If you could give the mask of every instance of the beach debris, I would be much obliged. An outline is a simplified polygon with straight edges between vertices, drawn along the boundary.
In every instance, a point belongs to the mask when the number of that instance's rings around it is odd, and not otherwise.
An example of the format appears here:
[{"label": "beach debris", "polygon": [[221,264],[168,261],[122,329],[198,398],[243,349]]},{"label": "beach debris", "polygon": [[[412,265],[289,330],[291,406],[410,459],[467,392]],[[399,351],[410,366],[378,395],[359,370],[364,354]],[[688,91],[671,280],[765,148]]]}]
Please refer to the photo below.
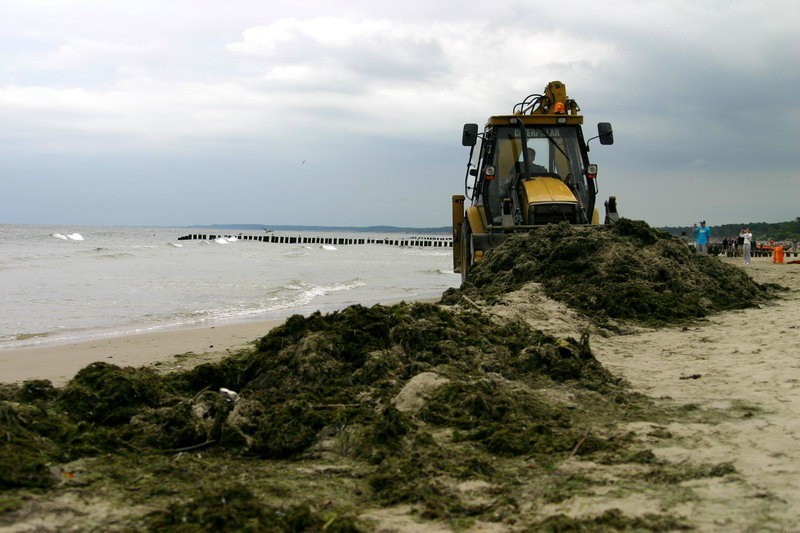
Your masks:
[{"label": "beach debris", "polygon": [[399,411],[415,413],[420,411],[424,407],[426,399],[437,389],[450,381],[450,380],[434,372],[423,372],[410,379],[393,399],[392,402]]},{"label": "beach debris", "polygon": [[[91,528],[190,530],[370,530],[370,521],[360,522],[358,510],[383,506],[410,509],[415,520],[464,525],[480,519],[499,529],[530,525],[519,523],[520,509],[532,503],[520,500],[520,475],[531,477],[537,504],[560,501],[597,486],[592,480],[559,475],[560,463],[571,459],[609,464],[631,462],[648,475],[648,483],[674,484],[690,475],[660,462],[627,431],[618,431],[616,421],[639,420],[652,403],[605,369],[592,353],[588,334],[578,339],[551,336],[518,319],[496,320],[482,310],[530,281],[542,283],[550,295],[588,314],[644,320],[648,315],[662,321],[751,304],[766,290],[722,266],[717,259],[697,256],[642,223],[620,221],[609,229],[548,226],[529,235],[512,236],[477,264],[460,290],[448,292],[442,300],[457,303],[464,293],[467,306],[418,303],[348,307],[330,314],[294,315],[247,348],[216,361],[169,373],[97,362],[85,367],[61,389],[39,380],[0,388],[0,488],[5,489],[5,510],[24,506],[34,488],[46,499],[63,483],[80,461],[80,483],[69,490],[122,495],[130,516]],[[684,526],[667,515],[654,515],[642,523],[618,513],[580,519],[554,518],[554,525]],[[730,472],[709,467],[690,474],[692,479]],[[485,491],[467,498],[459,486],[486,487]],[[660,424],[670,419],[659,410]],[[728,300],[716,291],[724,285]]]},{"label": "beach debris", "polygon": [[227,401],[235,403],[239,400],[239,395],[235,392],[222,386],[219,390],[220,394],[226,397]]},{"label": "beach debris", "polygon": [[286,506],[274,505],[265,505],[252,489],[241,483],[226,482],[212,485],[208,487],[200,486],[195,494],[190,498],[171,504],[164,509],[151,512],[145,519],[148,531],[182,531],[186,530],[209,531],[323,531],[356,533],[361,530],[352,516],[327,513],[307,503]]},{"label": "beach debris", "polygon": [[489,251],[484,259],[473,266],[465,283],[459,289],[450,289],[444,293],[442,302],[448,304],[483,301],[495,304],[504,295],[530,282],[541,283],[548,297],[562,302],[596,320],[621,319],[656,325],[699,317],[723,310],[753,307],[766,300],[771,288],[755,282],[741,269],[713,257],[695,254],[678,238],[650,227],[645,222],[621,219],[613,225],[577,226],[564,223],[545,226],[529,233],[511,235],[499,246]]}]

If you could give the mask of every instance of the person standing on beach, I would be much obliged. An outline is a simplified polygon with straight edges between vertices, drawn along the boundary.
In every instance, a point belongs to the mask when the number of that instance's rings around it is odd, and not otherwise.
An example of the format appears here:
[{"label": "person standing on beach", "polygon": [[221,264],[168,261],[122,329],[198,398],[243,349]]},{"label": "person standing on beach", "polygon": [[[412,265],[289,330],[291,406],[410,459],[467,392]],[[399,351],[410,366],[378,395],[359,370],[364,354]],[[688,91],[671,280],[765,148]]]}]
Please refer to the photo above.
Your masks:
[{"label": "person standing on beach", "polygon": [[706,227],[706,220],[702,220],[699,228],[696,222],[693,227],[696,238],[696,251],[704,255],[708,255],[708,247],[710,240],[711,232],[710,228]]},{"label": "person standing on beach", "polygon": [[752,234],[748,228],[744,228],[740,234],[740,236],[743,240],[743,264],[747,265],[750,263],[751,255],[751,248]]}]

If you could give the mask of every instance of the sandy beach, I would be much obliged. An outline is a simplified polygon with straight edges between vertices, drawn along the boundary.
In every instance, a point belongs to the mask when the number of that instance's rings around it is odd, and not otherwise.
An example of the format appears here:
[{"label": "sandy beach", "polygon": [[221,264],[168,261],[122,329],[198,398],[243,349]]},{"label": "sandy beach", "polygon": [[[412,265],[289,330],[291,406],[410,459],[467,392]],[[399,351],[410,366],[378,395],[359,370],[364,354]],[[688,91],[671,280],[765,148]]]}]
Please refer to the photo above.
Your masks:
[{"label": "sandy beach", "polygon": [[620,432],[633,434],[652,450],[656,460],[677,466],[704,468],[708,465],[731,465],[731,475],[702,477],[685,483],[686,493],[667,491],[657,483],[641,483],[635,469],[572,459],[562,466],[575,478],[589,478],[609,488],[590,495],[576,496],[542,509],[545,515],[562,514],[573,517],[596,515],[615,508],[630,516],[670,512],[673,516],[684,517],[699,531],[795,531],[800,517],[800,311],[800,264],[773,264],[770,258],[754,258],[751,264],[744,266],[740,258],[721,258],[725,262],[743,269],[758,283],[774,283],[786,287],[781,297],[759,307],[719,313],[699,320],[690,325],[654,329],[636,328],[621,335],[605,335],[563,304],[547,298],[535,283],[504,297],[504,304],[490,310],[499,317],[520,318],[552,335],[577,337],[590,330],[592,352],[607,369],[628,381],[632,390],[650,397],[657,406],[687,410],[686,420],[662,424],[647,422],[621,423]]},{"label": "sandy beach", "polygon": [[[220,323],[199,327],[172,329],[130,335],[112,336],[87,341],[0,350],[0,383],[14,383],[34,379],[48,379],[56,386],[62,386],[82,368],[94,362],[102,361],[121,366],[133,366],[156,365],[169,369],[179,369],[185,365],[192,365],[218,359],[236,351],[247,347],[275,327],[283,323],[284,319],[267,320],[236,323]],[[421,298],[416,301],[431,303],[439,298]],[[384,303],[390,305],[399,301],[393,300]]]},{"label": "sandy beach", "polygon": [[[657,458],[673,464],[711,464],[730,463],[735,471],[730,475],[697,479],[687,483],[695,498],[660,492],[643,483],[637,491],[620,490],[567,500],[546,511],[576,516],[615,507],[630,515],[661,512],[665,509],[687,518],[699,531],[795,531],[800,514],[800,340],[800,264],[773,264],[769,258],[758,258],[744,268],[759,283],[776,283],[788,288],[780,299],[758,308],[726,312],[696,322],[693,326],[640,331],[635,334],[592,338],[592,348],[597,358],[612,372],[625,378],[633,388],[663,405],[688,406],[703,417],[669,424],[631,423],[624,427],[649,444]],[[618,468],[577,461],[571,465],[577,475],[599,476],[614,486],[623,474]],[[722,259],[741,267],[741,259]]]},{"label": "sandy beach", "polygon": [[[591,330],[591,347],[599,362],[657,405],[687,412],[685,419],[672,417],[669,421],[619,421],[619,435],[632,435],[652,452],[657,462],[678,467],[719,468],[719,474],[704,475],[678,483],[650,482],[642,473],[647,469],[630,464],[601,464],[577,456],[568,458],[558,469],[572,479],[591,479],[593,488],[535,509],[520,509],[538,516],[566,515],[571,517],[596,516],[616,508],[627,516],[671,515],[699,531],[795,531],[800,514],[800,342],[800,265],[773,264],[769,258],[758,258],[744,268],[738,259],[721,259],[746,270],[757,282],[778,284],[786,288],[781,297],[755,308],[720,313],[687,325],[655,329],[634,328],[623,334],[603,334],[562,304],[548,299],[533,286],[508,295],[504,304],[489,311],[498,315],[523,317],[535,327],[562,336],[576,336]],[[91,361],[108,361],[118,365],[173,364],[177,366],[218,357],[248,345],[281,321],[235,324],[106,339],[78,344],[0,352],[0,374],[5,382],[44,377],[59,385]],[[392,531],[440,530],[423,528],[405,515],[398,526],[382,514],[377,520]]]},{"label": "sandy beach", "polygon": [[62,386],[82,368],[94,362],[102,361],[121,366],[167,365],[171,369],[178,369],[184,364],[194,364],[218,358],[247,346],[277,325],[281,324],[284,320],[263,321],[212,325],[201,327],[169,330],[131,335],[110,337],[76,343],[60,344],[4,350],[0,351],[0,381],[8,383],[34,379],[48,379],[56,386]]}]

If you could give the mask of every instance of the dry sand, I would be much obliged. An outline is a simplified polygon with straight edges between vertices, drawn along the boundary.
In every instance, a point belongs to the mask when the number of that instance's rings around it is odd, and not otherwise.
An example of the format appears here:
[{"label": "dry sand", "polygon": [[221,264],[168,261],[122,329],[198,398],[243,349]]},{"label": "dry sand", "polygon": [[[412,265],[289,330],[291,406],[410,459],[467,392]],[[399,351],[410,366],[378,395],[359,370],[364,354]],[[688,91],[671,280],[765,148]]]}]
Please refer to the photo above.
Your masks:
[{"label": "dry sand", "polygon": [[[693,404],[709,414],[707,423],[671,423],[665,429],[674,437],[669,439],[651,439],[656,457],[676,463],[732,463],[737,473],[729,476],[706,478],[687,483],[698,499],[684,501],[676,494],[673,513],[686,516],[702,530],[727,531],[798,530],[800,524],[800,328],[800,264],[773,264],[769,258],[758,258],[744,268],[759,283],[777,283],[790,289],[772,304],[756,308],[718,314],[687,328],[672,328],[598,340],[592,344],[597,357],[612,372],[627,379],[635,389],[655,399],[680,405]],[[618,507],[641,510],[649,506],[655,512],[666,503],[660,495],[649,501],[647,493],[627,496]],[[646,439],[654,427],[638,427],[634,424],[630,429]],[[732,264],[741,265],[740,259],[724,259]]]},{"label": "dry sand", "polygon": [[[732,474],[681,482],[670,492],[629,481],[632,477],[618,466],[607,466],[574,459],[568,467],[577,475],[605,481],[608,489],[587,496],[574,497],[541,510],[546,514],[564,514],[576,517],[601,514],[604,510],[618,508],[630,517],[651,513],[683,517],[700,531],[800,531],[800,331],[800,264],[773,264],[769,258],[759,258],[744,267],[739,259],[722,259],[743,268],[759,283],[776,283],[788,288],[783,297],[759,308],[726,312],[695,322],[692,326],[636,331],[627,335],[591,336],[591,345],[596,357],[613,373],[626,379],[634,390],[653,398],[659,405],[694,406],[691,411],[701,414],[686,421],[661,425],[639,422],[622,426],[649,444],[657,459],[680,465],[716,465],[729,462],[736,470]],[[535,294],[517,294],[518,303],[501,312],[527,318],[533,326],[556,334],[576,336],[590,327],[562,305]]]}]

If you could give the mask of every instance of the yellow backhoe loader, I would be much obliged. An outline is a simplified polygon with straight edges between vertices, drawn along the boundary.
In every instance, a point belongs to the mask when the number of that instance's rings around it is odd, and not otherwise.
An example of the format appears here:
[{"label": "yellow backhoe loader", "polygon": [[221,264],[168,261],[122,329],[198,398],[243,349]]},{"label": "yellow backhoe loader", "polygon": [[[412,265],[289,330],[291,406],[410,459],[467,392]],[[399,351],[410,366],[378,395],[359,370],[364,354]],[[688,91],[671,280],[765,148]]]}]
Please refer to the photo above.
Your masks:
[{"label": "yellow backhoe loader", "polygon": [[[602,145],[613,144],[613,131],[609,122],[598,123],[598,136],[585,141],[582,132],[583,117],[576,102],[567,96],[565,85],[559,81],[551,81],[542,94],[532,94],[514,107],[511,115],[490,116],[481,134],[477,124],[464,124],[461,144],[471,147],[465,182],[465,195],[455,195],[452,199],[454,269],[465,279],[470,266],[481,259],[487,250],[499,244],[511,233],[534,230],[538,226],[565,221],[571,224],[599,224],[599,212],[595,205],[597,193],[597,165],[589,162],[587,142],[597,138]],[[605,203],[604,224],[612,223],[618,219],[616,200],[612,195]],[[465,210],[465,199],[471,200]]]}]

